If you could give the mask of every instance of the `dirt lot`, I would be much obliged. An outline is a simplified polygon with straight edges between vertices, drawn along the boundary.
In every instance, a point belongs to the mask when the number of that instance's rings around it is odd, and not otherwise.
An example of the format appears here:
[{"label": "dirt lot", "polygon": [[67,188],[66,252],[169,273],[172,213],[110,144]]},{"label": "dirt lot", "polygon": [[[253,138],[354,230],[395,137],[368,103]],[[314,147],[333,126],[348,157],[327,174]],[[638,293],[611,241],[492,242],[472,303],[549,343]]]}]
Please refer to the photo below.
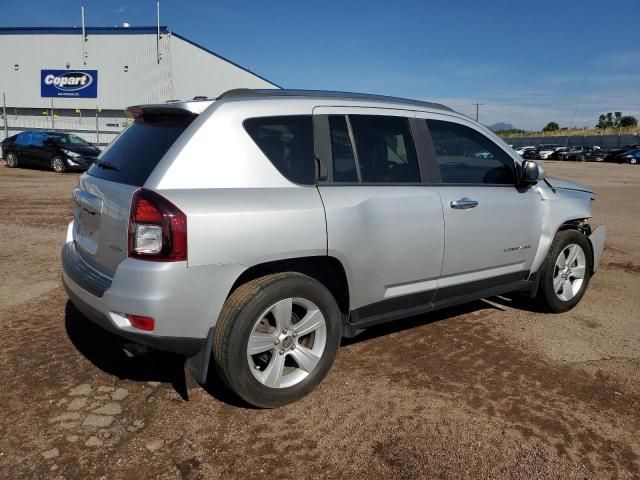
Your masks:
[{"label": "dirt lot", "polygon": [[549,173],[589,184],[598,192],[593,223],[606,223],[610,233],[601,266],[580,306],[563,315],[541,314],[524,301],[495,299],[494,306],[481,302],[371,330],[358,339],[343,343],[332,371],[320,387],[299,403],[272,411],[249,409],[231,397],[214,377],[204,389],[192,389],[186,402],[180,358],[158,352],[128,359],[113,338],[88,322],[69,305],[59,279],[59,252],[71,214],[70,193],[77,175],[0,167],[0,328],[0,478],[315,478],[640,478],[640,166],[545,162]]}]

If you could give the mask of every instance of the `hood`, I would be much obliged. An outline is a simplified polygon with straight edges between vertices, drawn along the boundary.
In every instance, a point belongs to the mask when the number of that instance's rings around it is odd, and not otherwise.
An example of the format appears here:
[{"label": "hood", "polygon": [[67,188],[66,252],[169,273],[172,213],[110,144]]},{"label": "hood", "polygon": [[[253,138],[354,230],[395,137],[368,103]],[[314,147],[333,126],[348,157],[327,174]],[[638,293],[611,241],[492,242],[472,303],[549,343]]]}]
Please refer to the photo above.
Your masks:
[{"label": "hood", "polygon": [[559,189],[579,191],[593,194],[593,191],[590,187],[577,183],[552,177],[546,177],[545,179],[546,183],[550,185],[554,189]]},{"label": "hood", "polygon": [[83,156],[92,157],[96,157],[100,154],[100,150],[96,147],[92,146],[70,145],[63,145],[57,144],[58,147],[63,150],[67,150],[72,152],[77,153]]}]

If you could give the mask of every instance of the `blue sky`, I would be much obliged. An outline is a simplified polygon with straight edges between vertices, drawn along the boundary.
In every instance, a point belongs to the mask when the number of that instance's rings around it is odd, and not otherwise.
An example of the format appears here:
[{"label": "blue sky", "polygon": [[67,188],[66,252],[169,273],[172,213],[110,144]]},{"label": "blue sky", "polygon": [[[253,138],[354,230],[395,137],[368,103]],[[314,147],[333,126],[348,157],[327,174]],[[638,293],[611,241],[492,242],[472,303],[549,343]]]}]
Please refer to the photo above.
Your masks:
[{"label": "blue sky", "polygon": [[[480,120],[487,124],[504,121],[521,128],[540,128],[552,119],[564,126],[571,124],[575,108],[579,101],[573,125],[593,127],[599,114],[615,110],[640,116],[640,0],[595,1],[591,0],[483,1],[370,0],[358,2],[327,0],[321,2],[297,1],[188,1],[162,0],[161,5],[161,24],[285,87],[360,91],[440,101],[469,116],[475,113],[471,102],[480,101]],[[0,0],[0,26],[67,26],[80,24],[80,2],[63,0],[19,2]],[[85,0],[87,25],[102,26],[121,24],[148,25],[155,24],[155,1],[93,1]]]}]

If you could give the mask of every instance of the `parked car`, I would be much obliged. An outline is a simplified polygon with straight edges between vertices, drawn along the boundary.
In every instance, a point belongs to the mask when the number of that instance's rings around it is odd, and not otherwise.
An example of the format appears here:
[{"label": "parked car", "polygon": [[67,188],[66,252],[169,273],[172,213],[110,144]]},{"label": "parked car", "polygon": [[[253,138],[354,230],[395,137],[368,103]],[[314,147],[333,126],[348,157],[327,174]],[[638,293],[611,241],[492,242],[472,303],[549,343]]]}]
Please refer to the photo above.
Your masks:
[{"label": "parked car", "polygon": [[200,383],[206,380],[210,354],[222,380],[244,401],[260,407],[278,407],[305,396],[324,378],[334,361],[342,336],[351,337],[372,326],[494,295],[520,291],[538,299],[552,312],[565,312],[579,303],[600,260],[606,229],[589,227],[593,192],[586,186],[546,177],[540,164],[522,159],[488,128],[439,104],[386,97],[332,92],[273,90],[235,90],[211,100],[130,107],[134,121],[81,176],[72,194],[77,206],[62,251],[62,279],[72,303],[91,320],[127,340],[186,355],[188,368]]},{"label": "parked car", "polygon": [[619,163],[623,163],[622,157],[629,151],[636,149],[640,149],[640,145],[626,145],[621,148],[613,149],[609,150],[607,154],[604,159],[605,162]]},{"label": "parked car", "polygon": [[12,168],[29,166],[42,167],[49,167],[59,173],[69,170],[86,170],[101,151],[77,135],[53,131],[25,131],[19,134],[9,137],[2,142],[2,153],[8,167]]},{"label": "parked car", "polygon": [[603,162],[606,157],[608,154],[608,150],[606,149],[598,148],[594,148],[587,154],[586,159],[587,161],[598,162]]},{"label": "parked car", "polygon": [[549,160],[564,160],[564,158],[571,150],[575,148],[576,147],[571,146],[569,147],[562,147],[557,149],[546,158]]},{"label": "parked car", "polygon": [[577,147],[565,153],[563,160],[574,161],[582,161],[582,162],[586,161],[591,152],[597,148],[593,147],[581,146],[582,147]]},{"label": "parked car", "polygon": [[640,163],[640,149],[633,149],[618,155],[617,158],[620,163],[625,163],[636,164]]},{"label": "parked car", "polygon": [[516,153],[522,156],[526,150],[535,150],[536,147],[534,146],[524,146],[522,147],[517,147],[515,150]]},{"label": "parked car", "polygon": [[537,149],[533,148],[535,149],[528,149],[523,152],[522,157],[525,159],[532,159],[532,160],[536,159],[540,159],[539,153],[538,153]]},{"label": "parked car", "polygon": [[548,144],[550,145],[543,145],[538,148],[538,154],[540,159],[549,159],[549,156],[556,151],[562,148],[564,148],[559,145],[554,145]]}]

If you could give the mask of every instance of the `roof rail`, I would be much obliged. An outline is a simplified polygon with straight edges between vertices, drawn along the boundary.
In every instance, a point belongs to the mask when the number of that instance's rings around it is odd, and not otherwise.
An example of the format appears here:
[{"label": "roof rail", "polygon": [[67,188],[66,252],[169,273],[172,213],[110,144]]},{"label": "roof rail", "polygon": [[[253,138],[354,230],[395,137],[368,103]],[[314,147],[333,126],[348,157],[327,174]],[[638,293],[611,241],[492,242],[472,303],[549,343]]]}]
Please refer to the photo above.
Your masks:
[{"label": "roof rail", "polygon": [[453,111],[451,108],[441,104],[404,98],[380,95],[337,91],[311,90],[277,89],[254,89],[240,88],[230,90],[220,95],[217,100],[232,98],[255,98],[259,97],[266,98],[284,97],[319,98],[347,100],[361,100],[403,104],[407,104],[429,108]]}]

